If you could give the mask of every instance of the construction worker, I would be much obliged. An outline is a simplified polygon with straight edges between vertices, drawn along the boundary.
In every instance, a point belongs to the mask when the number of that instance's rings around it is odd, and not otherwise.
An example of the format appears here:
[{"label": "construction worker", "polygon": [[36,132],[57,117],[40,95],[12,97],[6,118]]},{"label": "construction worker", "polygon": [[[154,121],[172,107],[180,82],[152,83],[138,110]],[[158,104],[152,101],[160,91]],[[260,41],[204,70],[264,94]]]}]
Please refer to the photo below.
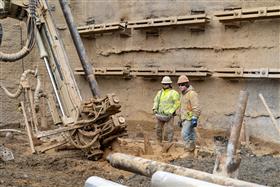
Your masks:
[{"label": "construction worker", "polygon": [[162,84],[162,89],[158,91],[154,99],[153,109],[153,113],[154,113],[157,119],[156,130],[157,139],[158,143],[161,143],[163,139],[162,134],[164,126],[166,126],[167,138],[168,142],[172,142],[174,133],[174,129],[173,125],[174,121],[174,117],[177,109],[179,108],[180,102],[180,96],[178,92],[173,89],[172,88],[172,81],[170,77],[168,76],[164,76],[161,82]]},{"label": "construction worker", "polygon": [[181,135],[184,141],[186,146],[185,149],[188,151],[193,151],[195,148],[195,132],[194,128],[197,126],[198,120],[199,117],[201,112],[198,99],[198,95],[197,92],[195,92],[193,87],[189,84],[189,80],[187,76],[183,75],[181,75],[178,79],[177,83],[181,92],[180,105],[179,115],[180,119],[178,123],[182,128],[181,131]]}]

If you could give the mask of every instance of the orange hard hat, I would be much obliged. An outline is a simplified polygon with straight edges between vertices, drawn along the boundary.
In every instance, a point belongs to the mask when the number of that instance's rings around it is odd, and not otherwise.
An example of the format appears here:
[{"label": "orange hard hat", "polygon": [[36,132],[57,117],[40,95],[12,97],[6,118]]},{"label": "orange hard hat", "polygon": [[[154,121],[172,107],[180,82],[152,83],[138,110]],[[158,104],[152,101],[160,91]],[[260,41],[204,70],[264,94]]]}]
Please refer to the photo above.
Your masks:
[{"label": "orange hard hat", "polygon": [[187,76],[185,75],[181,75],[178,79],[177,84],[184,83],[190,82],[189,81],[189,80]]}]

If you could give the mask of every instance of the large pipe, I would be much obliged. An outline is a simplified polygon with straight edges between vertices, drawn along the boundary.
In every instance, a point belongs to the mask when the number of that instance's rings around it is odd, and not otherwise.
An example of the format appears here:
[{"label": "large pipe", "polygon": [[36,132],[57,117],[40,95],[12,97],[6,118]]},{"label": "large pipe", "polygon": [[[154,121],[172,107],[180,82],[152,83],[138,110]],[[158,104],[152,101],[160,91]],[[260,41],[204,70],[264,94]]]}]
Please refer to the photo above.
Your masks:
[{"label": "large pipe", "polygon": [[231,132],[227,148],[226,154],[217,155],[217,157],[213,173],[216,174],[228,177],[235,177],[235,179],[238,175],[238,171],[241,160],[239,156],[237,154],[236,156],[236,151],[240,144],[239,139],[244,117],[248,99],[248,92],[244,91],[240,91],[240,93],[235,115],[234,118],[233,123],[231,127]]},{"label": "large pipe", "polygon": [[84,187],[128,187],[108,180],[95,176],[91,176],[93,177],[90,177],[86,180],[85,185]]},{"label": "large pipe", "polygon": [[185,177],[173,174],[168,172],[158,171],[152,175],[151,183],[151,187],[178,187],[182,186],[193,187],[224,187],[221,185],[215,184],[199,180],[187,177]]},{"label": "large pipe", "polygon": [[74,22],[74,20],[67,0],[59,0],[61,8],[68,26],[72,38],[79,57],[84,71],[89,82],[92,93],[94,96],[99,97],[100,95],[100,91],[97,82],[93,73],[92,67],[89,59],[86,53],[86,51],[80,36]]},{"label": "large pipe", "polygon": [[113,167],[127,171],[150,177],[157,171],[165,171],[173,173],[179,175],[189,177],[200,180],[202,180],[213,183],[227,186],[246,187],[259,187],[263,185],[256,184],[235,179],[219,176],[204,172],[186,168],[169,164],[164,163],[146,159],[139,157],[132,156],[120,153],[116,153],[108,155],[107,159]]},{"label": "large pipe", "polygon": [[241,128],[242,126],[246,108],[247,104],[248,96],[249,95],[248,92],[244,91],[240,91],[239,99],[232,127],[231,128],[231,132],[230,137],[227,148],[227,156],[231,161],[236,152],[237,148],[239,144],[239,140]]}]

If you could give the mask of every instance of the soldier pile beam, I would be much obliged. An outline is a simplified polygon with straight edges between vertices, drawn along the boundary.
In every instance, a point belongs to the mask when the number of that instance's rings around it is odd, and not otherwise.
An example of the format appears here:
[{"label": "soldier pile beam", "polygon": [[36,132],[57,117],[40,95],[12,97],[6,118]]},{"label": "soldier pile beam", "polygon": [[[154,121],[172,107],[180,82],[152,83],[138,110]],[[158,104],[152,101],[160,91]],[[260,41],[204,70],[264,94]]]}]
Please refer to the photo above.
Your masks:
[{"label": "soldier pile beam", "polygon": [[82,36],[87,37],[91,35],[109,32],[123,31],[127,30],[136,29],[145,29],[163,27],[177,26],[184,25],[196,26],[197,25],[203,25],[207,23],[208,21],[206,14],[201,14],[199,15],[188,15],[184,16],[168,17],[149,19],[140,20],[124,22],[107,23],[103,24],[95,24],[84,26],[78,27],[78,30],[81,35]]},{"label": "soldier pile beam", "polygon": [[[163,76],[167,75],[172,76],[179,76],[183,74],[186,74],[187,76],[194,77],[205,77],[210,75],[210,72],[205,68],[188,68],[172,69],[152,68],[145,68],[141,69],[137,68],[116,67],[114,68],[94,68],[93,70],[95,75],[98,76],[122,76],[126,77],[137,76],[148,77],[159,76]],[[76,68],[75,70],[75,74],[80,75],[84,75],[84,71],[80,68]]]},{"label": "soldier pile beam", "polygon": [[[93,71],[96,76],[123,76],[128,78],[134,76],[150,77],[163,76],[169,75],[170,76],[179,76],[183,74],[192,77],[201,77],[199,78],[211,76],[215,77],[233,79],[248,79],[252,78],[271,79],[280,79],[280,69],[268,68],[251,69],[243,68],[223,68],[210,70],[206,68],[175,68],[171,69],[157,68],[137,68],[117,67],[107,68],[94,68]],[[75,75],[84,75],[84,71],[80,68],[75,68]]]},{"label": "soldier pile beam", "polygon": [[219,21],[222,22],[244,21],[249,20],[263,19],[276,18],[280,18],[280,6],[275,6],[273,7],[263,7],[247,9],[237,9],[229,11],[218,12],[214,14]]},{"label": "soldier pile beam", "polygon": [[96,24],[89,25],[85,26],[78,27],[78,32],[79,32],[81,36],[90,36],[92,34],[99,34],[103,33],[112,32],[121,31],[126,29],[126,24],[124,23],[116,22],[114,23]]},{"label": "soldier pile beam", "polygon": [[127,24],[127,28],[139,29],[143,29],[160,27],[164,27],[182,25],[203,25],[207,23],[208,21],[208,17],[207,19],[206,14],[201,14],[199,15],[194,15],[182,16],[172,17],[160,18],[148,19],[136,21],[128,21]]}]

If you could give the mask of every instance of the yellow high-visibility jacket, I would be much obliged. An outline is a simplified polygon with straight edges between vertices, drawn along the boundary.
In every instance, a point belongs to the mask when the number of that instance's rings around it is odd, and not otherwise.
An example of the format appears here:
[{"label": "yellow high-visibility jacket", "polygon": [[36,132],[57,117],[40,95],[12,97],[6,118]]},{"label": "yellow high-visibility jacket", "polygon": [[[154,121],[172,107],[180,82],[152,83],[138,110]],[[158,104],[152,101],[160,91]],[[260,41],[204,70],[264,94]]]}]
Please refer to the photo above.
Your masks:
[{"label": "yellow high-visibility jacket", "polygon": [[185,93],[181,94],[180,105],[180,118],[182,121],[185,120],[192,120],[190,119],[194,116],[198,118],[200,116],[201,112],[200,106],[199,105],[198,94],[194,91],[192,86],[190,85],[188,89],[187,89]]},{"label": "yellow high-visibility jacket", "polygon": [[162,90],[158,91],[154,99],[153,110],[157,111],[156,112],[156,113],[165,115],[169,116],[173,114],[179,107],[180,103],[180,96],[178,92],[172,89],[160,89]]}]

